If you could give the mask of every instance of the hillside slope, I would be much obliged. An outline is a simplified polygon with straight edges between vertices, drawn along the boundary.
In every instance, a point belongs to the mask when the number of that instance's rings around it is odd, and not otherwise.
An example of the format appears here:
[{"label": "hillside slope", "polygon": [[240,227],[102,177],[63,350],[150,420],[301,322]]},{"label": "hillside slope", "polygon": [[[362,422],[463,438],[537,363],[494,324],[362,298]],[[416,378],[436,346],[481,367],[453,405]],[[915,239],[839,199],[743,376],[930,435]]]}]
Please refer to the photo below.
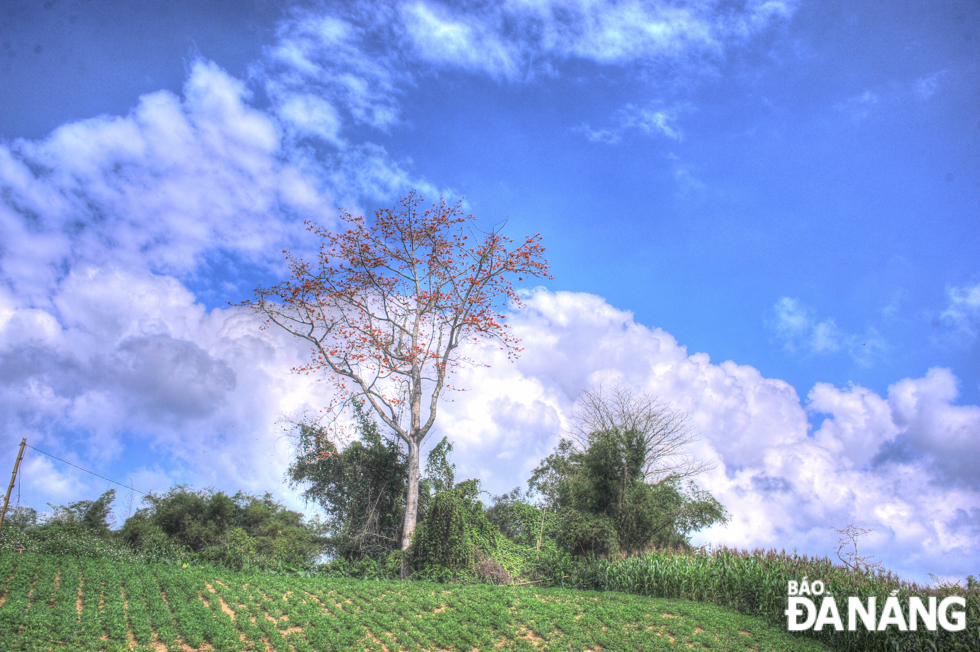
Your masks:
[{"label": "hillside slope", "polygon": [[7,554],[0,556],[0,646],[5,652],[42,650],[87,651],[145,650],[154,652],[200,650],[288,652],[431,650],[487,651],[500,650],[751,650],[761,652],[803,652],[827,650],[823,645],[791,636],[761,621],[724,608],[681,600],[665,600],[619,594],[525,587],[464,586],[439,584],[291,578],[167,566],[146,566],[64,557]]}]

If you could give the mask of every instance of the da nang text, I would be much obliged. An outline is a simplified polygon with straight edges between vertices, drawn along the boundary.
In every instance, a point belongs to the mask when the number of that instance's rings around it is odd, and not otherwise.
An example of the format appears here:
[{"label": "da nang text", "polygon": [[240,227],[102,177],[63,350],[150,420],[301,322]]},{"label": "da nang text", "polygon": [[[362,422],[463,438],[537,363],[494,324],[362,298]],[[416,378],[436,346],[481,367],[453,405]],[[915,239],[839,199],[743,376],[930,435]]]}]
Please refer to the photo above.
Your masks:
[{"label": "da nang text", "polygon": [[[826,627],[841,631],[855,631],[860,626],[869,631],[882,631],[891,625],[902,631],[915,631],[920,628],[933,631],[940,627],[949,631],[960,631],[965,629],[965,598],[958,596],[950,596],[937,603],[937,597],[931,596],[926,599],[916,596],[909,597],[904,606],[897,596],[897,591],[893,591],[885,601],[879,617],[875,597],[862,598],[851,596],[846,598],[825,594],[825,584],[818,579],[811,584],[805,578],[800,582],[792,581],[788,583],[788,607],[784,613],[788,617],[788,631],[821,630]],[[838,605],[838,599],[846,602],[846,624]]]}]

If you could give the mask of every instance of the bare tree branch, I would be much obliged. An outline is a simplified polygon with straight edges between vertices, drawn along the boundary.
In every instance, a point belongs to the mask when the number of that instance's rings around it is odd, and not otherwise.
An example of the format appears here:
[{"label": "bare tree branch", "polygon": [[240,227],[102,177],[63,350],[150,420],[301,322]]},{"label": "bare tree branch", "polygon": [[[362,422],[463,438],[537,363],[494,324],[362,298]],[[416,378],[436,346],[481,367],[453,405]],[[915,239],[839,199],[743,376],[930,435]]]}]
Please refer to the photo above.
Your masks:
[{"label": "bare tree branch", "polygon": [[668,477],[689,478],[713,469],[716,464],[698,459],[685,448],[698,439],[698,433],[687,424],[688,415],[644,392],[635,393],[628,388],[617,386],[609,388],[600,385],[583,393],[576,406],[570,429],[564,434],[581,452],[587,448],[590,435],[596,432],[625,433],[630,432],[641,433],[646,443],[647,454],[643,469],[645,481],[655,485]]}]

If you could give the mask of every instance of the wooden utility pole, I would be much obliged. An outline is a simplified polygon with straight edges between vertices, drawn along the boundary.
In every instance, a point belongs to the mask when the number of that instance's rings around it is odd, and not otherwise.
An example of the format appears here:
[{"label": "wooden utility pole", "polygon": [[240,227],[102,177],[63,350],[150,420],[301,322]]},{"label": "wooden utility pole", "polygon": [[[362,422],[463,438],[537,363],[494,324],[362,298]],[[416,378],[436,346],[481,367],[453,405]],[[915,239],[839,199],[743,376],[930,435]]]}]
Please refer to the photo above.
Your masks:
[{"label": "wooden utility pole", "polygon": [[26,446],[26,438],[23,437],[15,463],[10,483],[7,490],[4,500],[2,511],[0,511],[0,531],[2,531],[3,520],[8,508],[10,496],[15,483],[20,463],[23,458],[25,446]]}]

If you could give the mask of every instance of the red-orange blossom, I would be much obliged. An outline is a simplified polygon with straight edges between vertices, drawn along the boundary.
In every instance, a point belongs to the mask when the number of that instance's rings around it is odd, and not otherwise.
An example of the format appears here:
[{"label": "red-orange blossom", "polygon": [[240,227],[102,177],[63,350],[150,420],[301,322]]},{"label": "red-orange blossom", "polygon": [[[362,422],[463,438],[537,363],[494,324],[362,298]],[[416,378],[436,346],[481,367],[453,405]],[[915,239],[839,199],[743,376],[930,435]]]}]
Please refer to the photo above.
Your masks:
[{"label": "red-orange blossom", "polygon": [[[297,259],[287,252],[292,278],[269,288],[257,288],[254,300],[243,302],[264,315],[267,320],[312,344],[312,360],[296,371],[323,374],[335,381],[343,397],[359,395],[394,432],[406,442],[408,453],[408,488],[401,548],[408,547],[417,522],[420,446],[436,419],[438,400],[447,387],[447,376],[461,361],[458,348],[464,339],[496,339],[512,360],[521,350],[499,311],[507,305],[522,307],[511,278],[550,277],[539,234],[529,237],[516,249],[507,248],[513,242],[495,229],[485,233],[472,229],[473,215],[463,215],[460,203],[448,205],[444,200],[425,211],[419,210],[423,199],[413,191],[393,209],[379,210],[371,222],[341,210],[340,217],[348,229],[332,232],[308,221],[307,229],[321,239],[320,250],[315,262]],[[427,414],[423,414],[423,402],[428,402]]]}]

